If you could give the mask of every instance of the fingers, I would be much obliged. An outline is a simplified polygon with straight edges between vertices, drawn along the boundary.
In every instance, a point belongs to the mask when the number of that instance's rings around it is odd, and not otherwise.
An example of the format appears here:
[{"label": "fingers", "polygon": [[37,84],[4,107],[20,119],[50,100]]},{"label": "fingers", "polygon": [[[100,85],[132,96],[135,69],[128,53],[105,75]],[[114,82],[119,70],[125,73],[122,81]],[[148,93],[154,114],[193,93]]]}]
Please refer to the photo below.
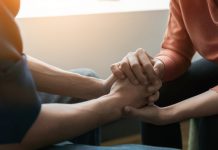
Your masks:
[{"label": "fingers", "polygon": [[124,79],[125,77],[124,73],[119,69],[119,63],[116,63],[112,65],[111,68],[112,73],[119,79]]},{"label": "fingers", "polygon": [[137,50],[138,54],[139,55],[137,55],[140,62],[142,66],[143,71],[146,75],[151,83],[154,83],[157,79],[158,81],[158,78],[153,68],[152,62],[151,61],[151,57],[147,54],[145,50],[141,49],[139,49]]},{"label": "fingers", "polygon": [[156,63],[151,56],[148,55],[144,49],[140,48],[141,49],[136,50],[136,52],[131,52],[126,55],[119,63],[116,63],[111,66],[111,69],[113,73],[116,77],[120,79],[125,79],[123,78],[127,77],[131,83],[136,84],[149,85],[149,91],[152,91],[150,92],[157,90],[161,87],[162,84],[156,72],[160,73],[159,72],[159,67],[162,67],[163,69],[163,64],[161,63]]},{"label": "fingers", "polygon": [[139,60],[138,62],[138,58],[132,53],[129,53],[127,56],[128,61],[132,71],[134,74],[137,80],[142,84],[146,85],[148,84],[148,80],[146,76],[144,74],[141,66]]},{"label": "fingers", "polygon": [[125,108],[124,106],[124,116],[126,116],[132,118],[136,118],[141,120],[142,119],[144,115],[144,111],[143,111],[140,109],[135,108],[130,106],[126,106]]},{"label": "fingers", "polygon": [[122,61],[121,60],[122,64],[121,62],[119,69],[120,67],[120,71],[121,69],[123,73],[124,71],[124,73],[131,83],[135,84],[139,84],[138,80],[137,80],[131,67],[130,64],[129,59],[128,61],[127,57],[124,57]]},{"label": "fingers", "polygon": [[158,59],[155,59],[154,64],[154,70],[157,75],[160,79],[162,79],[164,74],[164,65],[162,61]]},{"label": "fingers", "polygon": [[143,107],[145,108],[138,109],[130,106],[126,106],[124,109],[124,116],[132,118],[135,118],[144,122],[151,123],[157,125],[162,125],[166,124],[170,122],[166,117],[162,117],[166,115],[162,113],[167,113],[163,111],[162,112],[160,108],[154,105],[149,105],[147,106]]},{"label": "fingers", "polygon": [[132,68],[131,68],[129,60],[128,61],[127,57],[125,57],[118,63],[116,63],[111,66],[112,73],[119,79],[125,79],[123,78],[127,77],[129,81],[133,84],[139,84],[139,83],[133,71],[132,72]]},{"label": "fingers", "polygon": [[159,79],[157,79],[154,83],[154,84],[149,85],[147,88],[148,92],[151,92],[152,93],[159,90],[162,86],[162,81]]},{"label": "fingers", "polygon": [[152,104],[158,100],[160,95],[159,91],[157,91],[157,92],[147,98],[149,104]]}]

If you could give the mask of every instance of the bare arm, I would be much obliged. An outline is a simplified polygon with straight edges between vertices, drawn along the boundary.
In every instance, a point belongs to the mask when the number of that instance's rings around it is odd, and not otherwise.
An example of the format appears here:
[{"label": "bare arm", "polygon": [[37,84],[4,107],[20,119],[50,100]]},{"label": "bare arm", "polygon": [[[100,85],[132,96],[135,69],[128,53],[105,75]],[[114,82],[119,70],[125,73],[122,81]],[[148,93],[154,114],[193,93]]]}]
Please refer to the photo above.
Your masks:
[{"label": "bare arm", "polygon": [[213,115],[218,114],[218,108],[217,110],[218,104],[218,93],[212,90],[209,90],[209,91],[188,99],[184,101],[171,106],[170,107],[166,109],[171,109],[174,113],[175,115],[172,116],[172,120],[173,122],[190,118],[201,117]]},{"label": "bare arm", "polygon": [[94,100],[72,105],[66,104],[49,104],[43,105],[40,113],[38,118],[26,135],[21,144],[7,145],[0,145],[0,149],[21,150],[34,150],[52,144],[77,136],[87,131],[106,123],[120,118],[122,114],[122,110],[124,106],[128,105],[139,108],[145,105],[146,103],[145,97],[150,95],[143,86],[135,86],[131,84],[126,80],[121,81],[117,81],[113,86],[109,94]]},{"label": "bare arm", "polygon": [[125,108],[127,116],[132,117],[136,117],[141,120],[145,122],[147,122],[159,125],[167,124],[180,121],[191,118],[207,116],[218,114],[218,108],[217,110],[218,104],[218,93],[212,90],[209,90],[209,91],[183,101],[170,106],[161,108],[157,106],[153,105],[145,107],[141,109],[136,109],[131,107],[127,107]]},{"label": "bare arm", "polygon": [[105,94],[108,93],[111,86],[115,79],[116,78],[109,78],[106,80],[102,80],[90,77],[82,76],[78,74],[69,72],[50,65],[32,57],[28,56],[28,64],[36,83],[39,90],[42,91],[56,94],[69,96],[74,97],[89,99],[95,98]]}]

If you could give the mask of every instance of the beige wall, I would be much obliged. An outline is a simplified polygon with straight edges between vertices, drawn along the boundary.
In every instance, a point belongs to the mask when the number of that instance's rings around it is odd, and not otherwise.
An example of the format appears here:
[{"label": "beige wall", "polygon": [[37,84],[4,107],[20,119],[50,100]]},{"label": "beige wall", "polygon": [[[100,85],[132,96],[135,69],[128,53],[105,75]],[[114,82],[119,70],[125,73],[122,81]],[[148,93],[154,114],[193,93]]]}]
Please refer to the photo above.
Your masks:
[{"label": "beige wall", "polygon": [[64,69],[83,67],[92,68],[103,78],[107,77],[111,73],[109,68],[111,64],[118,61],[129,51],[134,51],[136,48],[141,47],[146,48],[151,55],[154,55],[159,49],[166,25],[168,13],[167,9],[159,11],[134,12],[130,13],[121,13],[103,14],[70,16],[62,17],[38,18],[33,18],[17,19],[20,26],[24,42],[25,52],[35,57]]}]

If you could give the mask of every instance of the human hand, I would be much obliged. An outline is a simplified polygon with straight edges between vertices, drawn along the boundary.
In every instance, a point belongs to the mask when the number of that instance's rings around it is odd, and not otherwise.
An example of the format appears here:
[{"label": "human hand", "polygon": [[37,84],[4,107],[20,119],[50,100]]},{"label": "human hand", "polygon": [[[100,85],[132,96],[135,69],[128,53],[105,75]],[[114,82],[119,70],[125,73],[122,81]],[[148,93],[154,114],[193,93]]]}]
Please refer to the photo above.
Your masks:
[{"label": "human hand", "polygon": [[162,78],[164,70],[164,66],[162,62],[161,61],[157,59],[153,59],[152,57],[148,55],[144,49],[140,48],[134,52],[131,52],[126,55],[121,61],[112,65],[111,68],[112,73],[119,79],[123,79],[126,77],[128,78],[130,82],[136,85],[138,84],[147,85],[150,92],[154,92],[158,90],[162,85],[160,78]]},{"label": "human hand", "polygon": [[112,86],[117,79],[113,74],[111,75],[107,78],[108,79],[102,80],[103,87],[104,93],[104,94],[108,94],[110,91]]},{"label": "human hand", "polygon": [[120,95],[118,96],[121,96],[123,100],[117,103],[122,103],[124,107],[125,106],[130,106],[134,107],[139,108],[148,104],[147,98],[145,98],[150,96],[151,99],[155,101],[155,100],[159,98],[159,92],[157,92],[154,94],[148,92],[146,87],[141,85],[133,85],[133,84],[128,81],[130,80],[125,79],[123,80],[117,80],[112,86],[111,91],[110,89],[110,94],[114,94],[115,93]]},{"label": "human hand", "polygon": [[127,106],[124,108],[123,115],[126,117],[132,118],[136,118],[144,122],[151,123],[157,125],[165,125],[173,122],[173,117],[175,116],[174,109],[171,107],[165,107],[161,108],[155,105],[148,105],[141,108],[135,108],[131,106]]}]

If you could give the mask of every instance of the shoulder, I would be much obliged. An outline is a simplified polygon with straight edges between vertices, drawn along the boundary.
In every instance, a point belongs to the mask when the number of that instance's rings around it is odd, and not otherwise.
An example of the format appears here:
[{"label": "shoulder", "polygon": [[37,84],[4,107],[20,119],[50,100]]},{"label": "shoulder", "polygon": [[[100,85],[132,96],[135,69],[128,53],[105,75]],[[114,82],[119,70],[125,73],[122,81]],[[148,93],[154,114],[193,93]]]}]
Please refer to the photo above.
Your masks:
[{"label": "shoulder", "polygon": [[20,0],[2,0],[2,1],[4,4],[14,16],[16,16],[20,8]]}]

